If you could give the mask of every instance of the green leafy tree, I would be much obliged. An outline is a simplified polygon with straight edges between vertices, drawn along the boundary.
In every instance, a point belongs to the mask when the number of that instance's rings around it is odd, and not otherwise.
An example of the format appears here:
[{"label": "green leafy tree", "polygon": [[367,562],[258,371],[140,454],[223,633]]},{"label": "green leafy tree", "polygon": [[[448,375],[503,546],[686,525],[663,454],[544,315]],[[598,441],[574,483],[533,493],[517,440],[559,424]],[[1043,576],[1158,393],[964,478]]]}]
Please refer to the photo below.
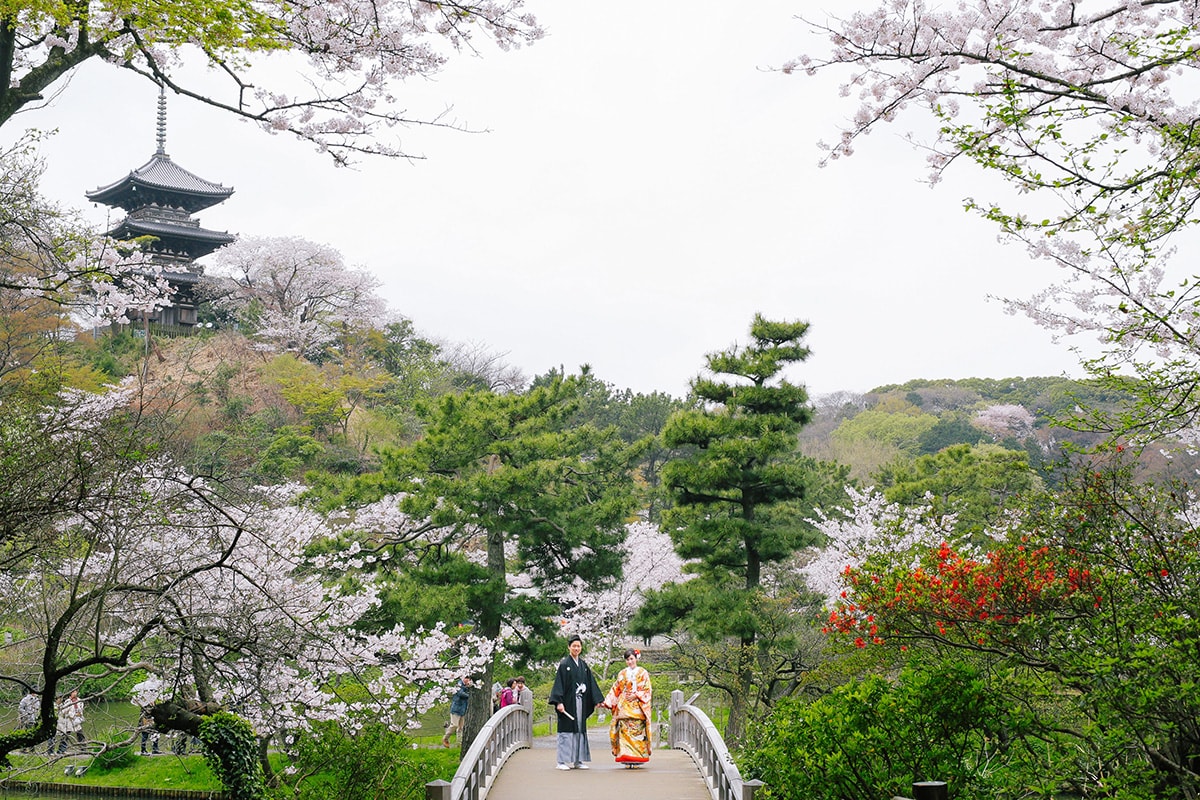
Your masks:
[{"label": "green leafy tree", "polygon": [[937,417],[924,411],[899,397],[888,396],[878,404],[842,422],[833,433],[834,440],[842,444],[864,441],[871,441],[893,446],[908,456],[915,456],[920,452],[924,438],[934,429],[938,422]]},{"label": "green leafy tree", "polygon": [[325,452],[324,446],[314,438],[298,430],[285,426],[277,431],[275,435],[263,450],[256,466],[258,474],[276,479],[288,478]]},{"label": "green leafy tree", "polygon": [[984,433],[972,424],[962,413],[948,412],[939,415],[936,424],[919,437],[919,451],[923,454],[933,454],[953,445],[960,444],[974,444],[980,442]]},{"label": "green leafy tree", "polygon": [[[641,445],[627,445],[614,430],[570,424],[579,403],[580,378],[556,378],[519,395],[475,391],[443,397],[429,414],[424,436],[411,446],[386,452],[376,486],[383,490],[404,492],[401,509],[439,534],[439,551],[483,549],[482,567],[453,566],[442,578],[466,579],[468,617],[475,632],[494,640],[513,634],[520,638],[511,644],[518,656],[530,656],[559,636],[554,596],[577,578],[599,587],[614,580],[621,572],[620,544],[637,499],[631,472],[641,453]],[[490,713],[489,699],[479,692],[470,703],[462,746],[468,747]],[[506,578],[521,571],[529,576],[535,592],[514,592]],[[482,685],[491,685],[494,660],[481,678]]]},{"label": "green leafy tree", "polygon": [[292,406],[300,416],[306,426],[319,433],[327,434],[344,426],[349,413],[346,393],[341,387],[331,386],[328,377],[316,366],[291,354],[285,354],[274,359],[263,368],[268,378],[278,385],[281,397]]},{"label": "green leafy tree", "polygon": [[729,674],[718,684],[730,697],[731,709],[726,737],[735,743],[741,739],[755,682],[755,646],[761,623],[763,565],[784,559],[812,541],[813,533],[795,511],[812,484],[813,462],[798,455],[797,432],[812,417],[806,389],[779,377],[784,368],[808,358],[809,350],[801,344],[808,323],[769,321],[757,314],[750,328],[751,344],[708,355],[706,364],[714,376],[729,376],[730,380],[698,377],[691,384],[697,408],[678,412],[669,419],[661,437],[668,447],[691,449],[690,455],[673,459],[663,467],[662,478],[675,503],[664,515],[664,527],[670,531],[677,551],[697,577],[650,593],[632,625],[633,632],[643,636],[680,631],[707,642],[732,641],[734,655]]},{"label": "green leafy tree", "polygon": [[905,505],[931,505],[936,516],[955,515],[955,530],[964,534],[981,532],[1024,495],[1040,488],[1040,479],[1030,468],[1026,453],[988,444],[977,445],[957,444],[932,455],[921,456],[910,464],[897,464],[875,476],[887,500]]},{"label": "green leafy tree", "polygon": [[418,334],[410,320],[405,319],[377,329],[373,328],[365,332],[363,346],[368,358],[387,374],[387,379],[378,391],[378,404],[390,414],[403,421],[415,430],[419,423],[415,413],[417,405],[448,392],[452,384],[449,366],[439,358],[440,350],[438,345]]}]

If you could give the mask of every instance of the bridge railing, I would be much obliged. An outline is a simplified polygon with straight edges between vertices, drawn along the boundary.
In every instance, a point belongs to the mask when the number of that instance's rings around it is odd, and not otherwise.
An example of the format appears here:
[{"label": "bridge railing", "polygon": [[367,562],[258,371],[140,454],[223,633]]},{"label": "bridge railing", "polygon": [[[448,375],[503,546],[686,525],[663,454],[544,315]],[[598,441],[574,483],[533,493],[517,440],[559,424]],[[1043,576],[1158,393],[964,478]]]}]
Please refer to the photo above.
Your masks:
[{"label": "bridge railing", "polygon": [[532,715],[527,708],[519,704],[513,704],[501,709],[491,716],[469,747],[451,781],[437,780],[426,784],[426,800],[479,800],[505,762],[517,749],[532,747]]},{"label": "bridge railing", "polygon": [[744,781],[726,746],[722,736],[705,713],[685,700],[682,691],[676,690],[671,693],[668,743],[671,748],[683,749],[689,753],[706,778],[713,800],[753,800],[755,793],[763,784],[758,780]]}]

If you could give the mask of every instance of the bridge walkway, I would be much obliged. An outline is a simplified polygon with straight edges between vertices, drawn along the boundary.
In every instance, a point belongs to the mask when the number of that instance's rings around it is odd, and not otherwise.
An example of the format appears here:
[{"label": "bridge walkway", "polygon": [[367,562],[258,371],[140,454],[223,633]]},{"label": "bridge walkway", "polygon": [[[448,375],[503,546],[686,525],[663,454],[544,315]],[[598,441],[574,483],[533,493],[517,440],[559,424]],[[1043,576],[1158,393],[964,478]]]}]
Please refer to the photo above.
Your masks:
[{"label": "bridge walkway", "polygon": [[426,784],[426,800],[510,800],[543,797],[567,800],[619,799],[645,796],[666,800],[753,800],[762,782],[743,779],[719,732],[704,712],[692,705],[695,696],[685,702],[682,690],[672,690],[666,725],[658,732],[667,736],[666,748],[660,742],[648,763],[632,770],[612,761],[605,726],[599,725],[588,732],[592,759],[587,770],[558,770],[555,761],[555,736],[532,737],[533,723],[529,708],[516,704],[499,710],[488,720],[463,757],[452,781],[436,780]]},{"label": "bridge walkway", "polygon": [[665,743],[654,750],[649,763],[635,769],[629,769],[613,761],[609,748],[607,726],[598,726],[599,730],[589,730],[589,742],[593,759],[588,770],[557,770],[555,760],[555,737],[538,737],[533,740],[533,748],[515,751],[498,773],[487,794],[487,800],[526,800],[543,797],[558,800],[633,800],[639,796],[659,800],[712,800],[707,782],[690,755],[682,750],[668,748]]}]

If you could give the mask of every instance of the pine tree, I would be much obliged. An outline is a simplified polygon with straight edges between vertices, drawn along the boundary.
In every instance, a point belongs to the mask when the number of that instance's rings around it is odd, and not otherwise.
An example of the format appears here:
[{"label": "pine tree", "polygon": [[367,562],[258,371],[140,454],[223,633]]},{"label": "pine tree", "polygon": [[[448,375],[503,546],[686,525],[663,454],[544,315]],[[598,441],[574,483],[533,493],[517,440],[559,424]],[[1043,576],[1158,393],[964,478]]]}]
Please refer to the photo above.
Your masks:
[{"label": "pine tree", "polygon": [[[528,658],[561,633],[553,622],[560,615],[553,599],[577,577],[600,589],[614,582],[621,574],[621,546],[638,499],[631,473],[645,444],[626,444],[614,428],[601,430],[589,424],[574,424],[581,388],[581,378],[556,376],[520,395],[476,391],[443,397],[431,415],[423,437],[410,447],[384,454],[383,475],[405,494],[400,507],[415,518],[424,518],[461,546],[478,541],[486,551],[484,579],[476,575],[470,588],[476,633],[498,641],[507,626],[523,631],[527,651],[514,654]],[[462,744],[467,748],[491,712],[486,696],[471,699]],[[506,578],[517,572],[527,572],[537,593],[514,593]],[[493,665],[481,677],[481,685],[491,685]]]},{"label": "pine tree", "polygon": [[664,527],[671,532],[678,555],[690,561],[697,578],[650,593],[631,629],[642,636],[683,631],[692,638],[715,643],[736,643],[727,683],[708,678],[730,695],[731,711],[725,738],[733,743],[741,740],[755,680],[755,645],[759,632],[762,571],[765,564],[782,560],[812,541],[813,534],[795,505],[806,497],[816,464],[797,453],[798,432],[812,417],[806,389],[779,377],[784,368],[808,358],[809,350],[800,343],[809,328],[805,322],[773,322],[756,315],[750,330],[752,343],[706,356],[711,378],[698,377],[691,383],[695,407],[672,415],[661,434],[667,448],[689,448],[690,454],[668,461],[661,476],[675,503],[664,515]]}]

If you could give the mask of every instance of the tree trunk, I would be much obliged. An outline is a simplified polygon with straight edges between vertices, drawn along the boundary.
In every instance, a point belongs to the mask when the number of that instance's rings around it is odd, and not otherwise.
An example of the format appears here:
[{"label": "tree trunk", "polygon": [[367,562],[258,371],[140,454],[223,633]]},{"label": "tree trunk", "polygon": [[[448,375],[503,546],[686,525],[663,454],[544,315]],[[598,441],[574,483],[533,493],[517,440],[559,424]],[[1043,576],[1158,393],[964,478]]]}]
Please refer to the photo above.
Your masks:
[{"label": "tree trunk", "polygon": [[203,704],[214,704],[214,696],[209,679],[209,672],[207,666],[203,660],[199,644],[191,645],[192,678],[197,690],[197,697]]},{"label": "tree trunk", "polygon": [[461,754],[465,754],[492,713],[491,696],[491,685],[493,680],[494,668],[493,664],[489,663],[482,674],[478,676],[477,691],[471,691],[467,714],[460,743]]},{"label": "tree trunk", "polygon": [[[754,687],[754,656],[756,637],[752,634],[741,638],[735,666],[736,675],[735,689],[731,698],[730,713],[724,736],[727,744],[736,749],[743,744],[750,703],[751,693]],[[753,596],[758,591],[761,580],[761,557],[751,542],[746,542],[747,565],[745,586],[747,593]],[[755,508],[751,503],[743,506],[743,517],[750,522],[755,518]]]},{"label": "tree trunk", "polygon": [[10,96],[15,90],[11,85],[11,80],[16,50],[16,23],[13,18],[6,16],[0,19],[0,109],[9,106]]},{"label": "tree trunk", "polygon": [[195,702],[186,707],[170,701],[156,703],[150,710],[150,714],[155,724],[155,728],[161,732],[176,730],[198,737],[204,717],[212,714],[221,709],[219,705]]},{"label": "tree trunk", "polygon": [[740,748],[744,740],[748,715],[750,694],[753,687],[753,672],[750,658],[754,647],[754,638],[741,640],[737,657],[735,691],[732,693],[729,716],[724,735],[727,745],[732,749]]},{"label": "tree trunk", "polygon": [[264,737],[260,736],[258,739],[258,752],[259,760],[263,770],[264,782],[268,787],[276,787],[280,784],[279,777],[274,773],[270,763],[268,751],[269,737]]},{"label": "tree trunk", "polygon": [[[504,533],[489,531],[487,539],[487,563],[490,574],[490,598],[480,613],[478,633],[483,637],[495,640],[500,636],[504,603],[507,590],[504,550]],[[464,755],[492,713],[492,695],[491,688],[495,673],[495,656],[478,679],[479,692],[472,692],[461,740],[461,749]]]}]

